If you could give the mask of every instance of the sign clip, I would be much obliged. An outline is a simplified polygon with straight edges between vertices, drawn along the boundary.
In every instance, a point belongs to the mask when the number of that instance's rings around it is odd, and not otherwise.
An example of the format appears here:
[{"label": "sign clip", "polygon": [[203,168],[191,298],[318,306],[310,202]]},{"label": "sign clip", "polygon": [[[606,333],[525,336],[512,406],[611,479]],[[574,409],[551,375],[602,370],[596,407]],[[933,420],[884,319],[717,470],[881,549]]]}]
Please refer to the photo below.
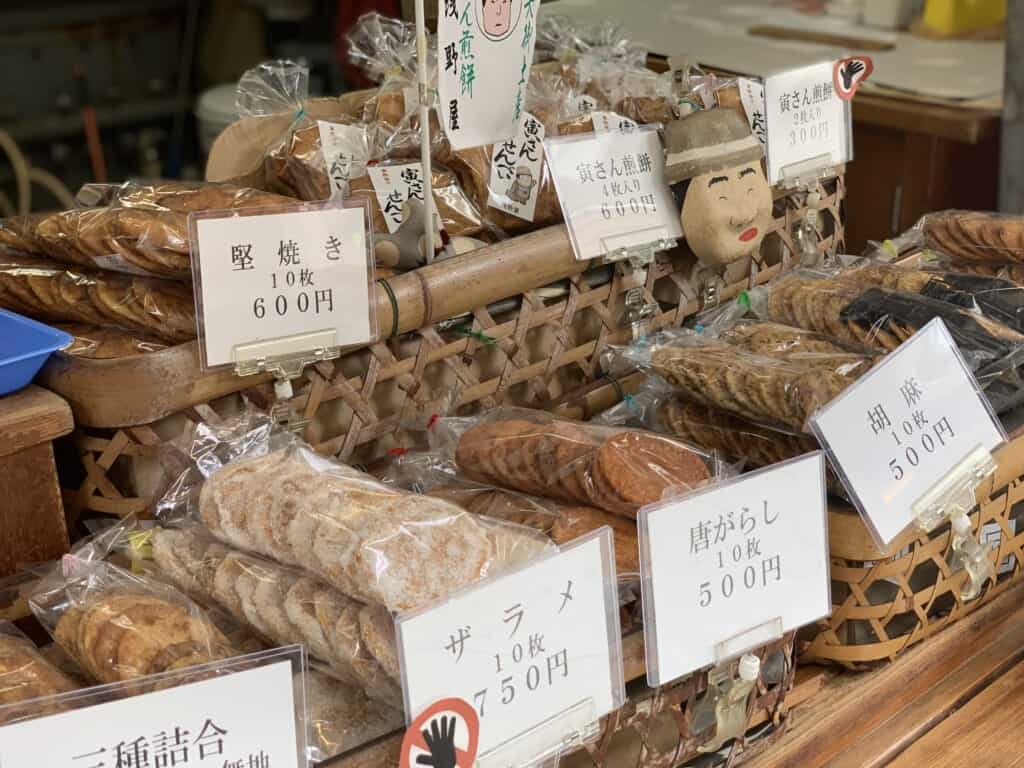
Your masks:
[{"label": "sign clip", "polygon": [[969,513],[976,505],[976,488],[997,469],[991,453],[979,444],[947,474],[938,481],[911,506],[919,529],[927,533],[948,521],[951,527],[950,551],[946,559],[952,568],[965,570],[969,578],[961,587],[960,594],[961,600],[968,601],[977,597],[988,580],[996,580],[995,568],[989,556],[989,548],[973,535]]}]

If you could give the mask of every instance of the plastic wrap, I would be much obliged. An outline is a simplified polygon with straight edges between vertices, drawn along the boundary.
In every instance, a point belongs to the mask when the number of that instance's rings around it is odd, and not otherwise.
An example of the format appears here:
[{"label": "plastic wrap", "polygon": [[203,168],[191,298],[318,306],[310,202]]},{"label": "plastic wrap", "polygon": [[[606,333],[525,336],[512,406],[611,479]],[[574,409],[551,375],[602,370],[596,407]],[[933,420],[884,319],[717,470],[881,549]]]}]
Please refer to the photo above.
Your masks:
[{"label": "plastic wrap", "polygon": [[625,56],[638,49],[632,47],[621,25],[608,20],[594,24],[586,24],[566,16],[553,13],[542,13],[538,19],[536,37],[534,62],[542,62],[557,59],[572,58],[574,54],[599,52],[606,57]]},{"label": "plastic wrap", "polygon": [[74,268],[41,259],[0,255],[0,306],[42,321],[81,323],[107,328],[118,328],[150,336],[169,343],[179,343],[195,338],[196,332],[193,294],[190,287],[179,283]]},{"label": "plastic wrap", "polygon": [[[341,196],[347,195],[347,179],[363,174],[370,155],[372,140],[370,131],[346,114],[340,101],[334,111],[318,108],[319,121],[307,113],[308,91],[308,67],[285,59],[265,62],[246,71],[239,80],[236,101],[239,116],[250,119],[253,132],[262,134],[264,129],[260,118],[280,119],[283,114],[289,122],[281,135],[270,137],[264,157],[263,174],[265,186],[271,191],[306,201],[318,201],[332,197],[332,191]],[[325,153],[322,132],[327,130],[331,144]]]},{"label": "plastic wrap", "polygon": [[409,453],[400,457],[390,464],[383,481],[411,490],[448,501],[476,514],[531,528],[549,537],[555,544],[562,545],[605,525],[612,528],[615,547],[616,570],[620,577],[639,573],[637,530],[635,523],[620,515],[611,514],[591,506],[575,505],[480,483],[461,475],[453,462],[444,461],[430,453]]},{"label": "plastic wrap", "polygon": [[[179,529],[157,529],[152,533],[153,557],[162,573],[181,589],[202,603],[214,603],[276,645],[302,644],[306,646],[311,656],[327,666],[339,680],[358,687],[370,697],[400,708],[402,701],[397,669],[393,675],[387,673],[367,649],[360,636],[360,613],[365,606],[301,571],[221,544],[196,525]],[[378,647],[378,653],[394,655],[394,648]]]},{"label": "plastic wrap", "polygon": [[990,264],[1024,264],[1024,216],[983,212],[950,210],[926,215],[918,224],[927,245],[947,254],[956,262]]},{"label": "plastic wrap", "polygon": [[14,705],[75,690],[80,687],[73,679],[43,657],[34,644],[10,622],[0,620],[0,726],[30,715],[49,714],[59,711],[59,707],[50,702],[36,702],[22,707]]},{"label": "plastic wrap", "polygon": [[1020,365],[1024,351],[1024,336],[1011,328],[956,305],[927,296],[861,285],[852,276],[824,277],[816,275],[792,274],[769,286],[765,312],[770,319],[831,335],[844,344],[862,345],[880,352],[891,352],[935,317],[942,318],[963,356],[997,409],[1002,412],[1017,401],[1020,388],[1012,382],[999,381]]},{"label": "plastic wrap", "polygon": [[[416,29],[414,24],[373,12],[361,15],[346,35],[349,61],[360,69],[371,79],[380,83],[388,72],[397,69],[415,72],[416,62]],[[436,47],[428,34],[427,51],[434,51]]]},{"label": "plastic wrap", "polygon": [[109,359],[153,352],[167,348],[167,344],[153,337],[115,329],[83,324],[57,324],[57,327],[71,334],[74,338],[71,346],[62,350],[65,354],[88,359]]},{"label": "plastic wrap", "polygon": [[202,521],[214,536],[232,545],[308,571],[353,599],[385,606],[392,611],[412,610],[495,573],[526,562],[551,545],[547,540],[526,529],[485,520],[445,502],[407,493],[385,486],[365,474],[318,454],[304,444],[269,430],[266,423],[258,421],[230,427],[199,426],[191,457],[194,467],[186,468],[157,505],[157,513],[164,521],[191,517]]},{"label": "plastic wrap", "polygon": [[401,728],[404,724],[404,717],[400,709],[396,709],[368,698],[360,689],[348,686],[329,676],[312,669],[306,675],[305,686],[309,735],[308,756],[313,761],[319,763],[364,744],[369,741]]},{"label": "plastic wrap", "polygon": [[7,250],[16,254],[31,254],[41,252],[35,238],[35,231],[38,224],[45,216],[45,214],[31,214],[27,216],[19,216],[0,220],[0,256]]},{"label": "plastic wrap", "polygon": [[959,306],[975,314],[979,314],[1019,332],[1024,331],[1024,288],[1008,280],[947,270],[930,266],[922,269],[872,262],[858,263],[840,275],[843,280],[866,287],[873,287],[925,296]]},{"label": "plastic wrap", "polygon": [[431,439],[439,454],[452,456],[461,471],[475,481],[592,507],[633,518],[641,506],[661,500],[665,493],[693,489],[713,480],[713,458],[669,438],[640,430],[618,429],[563,420],[543,412],[523,409],[500,409],[480,418],[444,418],[431,431]]},{"label": "plastic wrap", "polygon": [[[434,166],[432,170],[433,195],[436,215],[440,217],[442,227],[451,236],[475,237],[481,234],[484,228],[483,218],[479,210],[458,184],[455,175],[444,167]],[[370,204],[372,231],[379,234],[388,233],[408,219],[406,202],[416,198],[403,190],[403,185],[397,183],[393,188],[383,186],[378,190],[370,174],[350,180],[350,197],[367,200]],[[393,168],[395,176],[399,176],[408,164],[400,163],[380,163],[375,169]],[[414,168],[422,169],[417,161]],[[395,265],[382,262],[386,267]]]},{"label": "plastic wrap", "polygon": [[188,214],[194,211],[249,208],[290,203],[289,199],[269,193],[226,184],[177,182],[161,182],[153,184],[127,183],[117,191],[109,205],[58,212],[42,218],[36,226],[35,239],[41,251],[56,261],[134,275],[186,279],[191,276],[188,228]]},{"label": "plastic wrap", "polygon": [[189,667],[238,655],[237,651],[195,603],[176,589],[151,577],[135,574],[104,561],[112,537],[120,534],[118,529],[84,545],[55,565],[41,581],[29,601],[34,614],[64,651],[94,680],[100,683],[113,683]]},{"label": "plastic wrap", "polygon": [[721,339],[695,335],[657,337],[641,348],[645,363],[688,399],[754,421],[801,432],[806,431],[806,423],[815,410],[829,402],[869,368],[868,358],[843,352],[837,355],[820,353],[791,353],[789,357],[759,354]]}]

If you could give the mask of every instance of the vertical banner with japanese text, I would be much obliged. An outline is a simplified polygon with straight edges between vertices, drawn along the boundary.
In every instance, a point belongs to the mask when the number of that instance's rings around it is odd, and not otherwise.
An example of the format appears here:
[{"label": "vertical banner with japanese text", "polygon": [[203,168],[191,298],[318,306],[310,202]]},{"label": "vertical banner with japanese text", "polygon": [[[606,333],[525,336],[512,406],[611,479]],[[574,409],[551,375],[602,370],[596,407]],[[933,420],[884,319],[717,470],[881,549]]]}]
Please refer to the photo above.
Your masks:
[{"label": "vertical banner with japanese text", "polygon": [[452,149],[462,149],[504,141],[515,134],[526,105],[526,96],[532,62],[540,0],[438,0],[438,68],[439,112]]}]

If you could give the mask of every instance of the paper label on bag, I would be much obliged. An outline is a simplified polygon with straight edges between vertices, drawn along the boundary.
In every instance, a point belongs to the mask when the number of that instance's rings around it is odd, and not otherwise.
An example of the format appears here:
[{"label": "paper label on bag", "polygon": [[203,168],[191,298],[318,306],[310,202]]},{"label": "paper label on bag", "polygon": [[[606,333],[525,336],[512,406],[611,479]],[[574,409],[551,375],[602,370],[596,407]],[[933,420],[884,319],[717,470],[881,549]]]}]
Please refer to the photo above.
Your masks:
[{"label": "paper label on bag", "polygon": [[199,284],[202,326],[200,332],[207,367],[236,363],[235,347],[332,329],[338,346],[367,343],[373,338],[370,308],[371,268],[368,255],[366,209],[333,203],[303,210],[242,216],[233,215],[196,218],[193,224],[195,233],[193,265]]},{"label": "paper label on bag", "polygon": [[719,645],[740,638],[739,653],[773,637],[753,638],[744,646],[742,635],[768,624],[780,632],[789,632],[827,615],[831,610],[824,453],[816,452],[680,498],[643,509],[639,516],[645,637],[650,685],[661,685],[721,660]]},{"label": "paper label on bag", "polygon": [[369,142],[365,126],[348,125],[318,120],[318,127],[324,160],[330,183],[332,199],[339,199],[348,195],[350,179],[365,175],[367,164],[370,158]]},{"label": "paper label on bag", "polygon": [[524,110],[536,35],[537,12],[541,3],[537,0],[442,0],[439,7],[437,41],[439,110],[449,142],[455,150],[502,142],[513,136]]},{"label": "paper label on bag", "polygon": [[595,133],[627,133],[636,130],[638,126],[636,122],[626,117],[617,114],[613,112],[603,111],[595,111],[591,114]]},{"label": "paper label on bag", "polygon": [[884,547],[916,520],[912,506],[979,445],[990,451],[1005,440],[1005,435],[940,317],[934,319],[841,395],[813,416],[811,424],[863,516],[880,545]]},{"label": "paper label on bag", "polygon": [[296,713],[291,661],[283,661],[253,669],[124,699],[79,708],[0,728],[0,764],[5,768],[37,768],[41,766],[68,768],[145,768],[159,766],[181,766],[298,768],[301,744],[296,729]]},{"label": "paper label on bag", "polygon": [[664,153],[656,130],[645,127],[626,133],[613,132],[547,139],[545,150],[577,260],[597,258],[619,249],[644,245],[664,239],[678,239],[683,237],[679,215],[664,177]]},{"label": "paper label on bag", "polygon": [[597,109],[598,104],[595,98],[587,94],[580,94],[573,99],[572,106],[572,111],[581,114],[589,114]]},{"label": "paper label on bag", "polygon": [[536,204],[542,179],[543,145],[546,131],[542,123],[530,113],[524,113],[521,118],[519,129],[514,137],[494,145],[492,153],[488,200],[488,205],[529,222],[534,220]]},{"label": "paper label on bag", "polygon": [[372,184],[389,233],[395,233],[403,222],[403,208],[407,200],[414,199],[424,203],[424,182],[421,162],[415,162],[399,165],[381,165],[368,167],[367,172]]},{"label": "paper label on bag", "polygon": [[[472,705],[480,719],[479,752],[483,754],[563,714],[585,700],[592,700],[595,719],[619,707],[624,699],[617,592],[611,531],[607,526],[512,574],[496,577],[440,605],[411,616],[400,616],[397,623],[407,718],[411,720],[441,698],[459,697]],[[568,733],[556,733],[556,742]]]},{"label": "paper label on bag", "polygon": [[765,114],[765,95],[764,84],[759,80],[747,78],[738,78],[738,86],[742,104],[752,132],[763,145],[767,145],[767,128]]},{"label": "paper label on bag", "polygon": [[767,166],[769,182],[774,185],[788,178],[795,178],[815,170],[820,170],[853,160],[850,104],[840,99],[833,86],[833,62],[825,62],[768,76],[764,82]]},{"label": "paper label on bag", "polygon": [[[998,551],[1001,545],[1003,533],[1002,528],[998,522],[988,522],[981,527],[980,538],[981,542],[988,545],[994,551]],[[1008,554],[996,567],[996,574],[1000,575],[1013,572],[1016,561],[1015,554]],[[1011,533],[1016,535],[1016,522],[1013,518],[1006,521]]]}]

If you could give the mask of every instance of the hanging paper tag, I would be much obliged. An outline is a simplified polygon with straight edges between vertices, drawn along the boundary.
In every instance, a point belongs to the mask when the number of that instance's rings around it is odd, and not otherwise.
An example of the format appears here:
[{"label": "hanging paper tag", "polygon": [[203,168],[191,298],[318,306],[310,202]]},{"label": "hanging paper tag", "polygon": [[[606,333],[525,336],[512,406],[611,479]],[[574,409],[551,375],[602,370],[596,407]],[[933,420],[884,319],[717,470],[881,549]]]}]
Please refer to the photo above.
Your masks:
[{"label": "hanging paper tag", "polygon": [[942,319],[936,317],[849,389],[812,417],[811,425],[882,550],[916,520],[911,506],[979,445],[990,451],[1004,441],[1006,435],[960,354]]},{"label": "hanging paper tag", "polygon": [[406,164],[369,166],[367,170],[388,229],[388,233],[395,233],[403,221],[403,208],[407,200],[414,199],[424,203],[424,186],[422,166],[418,161]]},{"label": "hanging paper tag", "polygon": [[[653,686],[661,685],[732,655],[737,655],[820,618],[831,612],[824,454],[816,452],[680,498],[641,509],[639,517],[644,619],[648,682]],[[720,652],[721,645],[733,644],[731,653]],[[769,630],[767,635],[758,632],[763,627]]]},{"label": "hanging paper tag", "polygon": [[833,62],[825,62],[772,75],[764,80],[764,98],[767,138],[766,147],[769,184],[775,185],[788,179],[792,180],[853,160],[851,116],[849,103],[840,99],[833,86]]},{"label": "hanging paper tag", "polygon": [[765,103],[764,84],[759,80],[744,78],[738,78],[738,85],[743,106],[752,132],[764,146],[767,142],[767,131],[765,115]]},{"label": "hanging paper tag", "polygon": [[361,126],[318,121],[322,152],[330,183],[332,199],[339,199],[348,195],[350,179],[365,175],[370,155],[369,141],[365,127]]},{"label": "hanging paper tag", "polygon": [[530,222],[534,219],[536,204],[542,178],[543,144],[546,132],[542,123],[530,113],[523,113],[517,134],[504,142],[494,144],[492,155],[489,188],[488,205]]},{"label": "hanging paper tag", "polygon": [[523,113],[534,48],[539,0],[440,0],[438,25],[438,74],[439,108],[447,136],[453,149],[461,149],[502,142],[513,135]]},{"label": "hanging paper tag", "polygon": [[[333,330],[333,345],[343,346],[367,343],[375,337],[376,327],[371,250],[368,245],[368,217],[365,205],[336,202],[290,206],[265,212],[212,211],[190,216],[190,243],[197,304],[198,334],[205,368],[243,362],[235,356],[238,347]],[[307,352],[285,343],[289,353]]]},{"label": "hanging paper tag", "polygon": [[[114,768],[118,766],[262,766],[268,768],[298,768],[306,737],[297,731],[296,722],[304,723],[304,706],[296,707],[292,661],[284,660],[250,669],[112,701],[126,685],[105,687],[101,696],[84,691],[49,701],[47,709],[55,714],[0,728],[0,755],[4,768],[28,768],[32,766],[65,766],[77,768]],[[196,680],[197,669],[178,676]],[[30,707],[23,704],[18,716],[23,718]],[[174,685],[174,679],[165,679],[162,685]]]},{"label": "hanging paper tag", "polygon": [[626,133],[636,130],[638,126],[636,122],[628,118],[612,112],[602,111],[595,111],[591,114],[595,133]]},{"label": "hanging paper tag", "polygon": [[608,255],[617,249],[635,247],[683,237],[678,212],[664,178],[664,155],[657,131],[648,127],[639,127],[631,133],[614,132],[549,138],[544,144],[549,164],[577,260],[584,260]]},{"label": "hanging paper tag", "polygon": [[[605,527],[514,573],[489,580],[433,608],[399,618],[396,623],[407,717],[418,717],[439,699],[453,697],[471,703],[479,719],[479,750],[481,763],[487,763],[486,755],[514,741],[519,747],[502,765],[525,765],[558,745],[582,726],[573,715],[585,701],[591,720],[618,709],[624,700],[618,602],[611,530]],[[565,727],[557,728],[560,718],[565,718]]]},{"label": "hanging paper tag", "polygon": [[[999,522],[988,522],[981,526],[980,539],[982,543],[987,545],[994,551],[998,551],[1001,545],[1003,532]],[[1012,572],[1016,562],[1016,556],[1013,554],[1009,554],[997,565],[996,572],[999,575]],[[1015,535],[1016,531],[1016,522],[1013,518],[1006,521],[1011,534]]]},{"label": "hanging paper tag", "polygon": [[598,105],[595,98],[587,94],[581,94],[576,96],[572,103],[572,111],[581,114],[588,114],[596,110]]}]

